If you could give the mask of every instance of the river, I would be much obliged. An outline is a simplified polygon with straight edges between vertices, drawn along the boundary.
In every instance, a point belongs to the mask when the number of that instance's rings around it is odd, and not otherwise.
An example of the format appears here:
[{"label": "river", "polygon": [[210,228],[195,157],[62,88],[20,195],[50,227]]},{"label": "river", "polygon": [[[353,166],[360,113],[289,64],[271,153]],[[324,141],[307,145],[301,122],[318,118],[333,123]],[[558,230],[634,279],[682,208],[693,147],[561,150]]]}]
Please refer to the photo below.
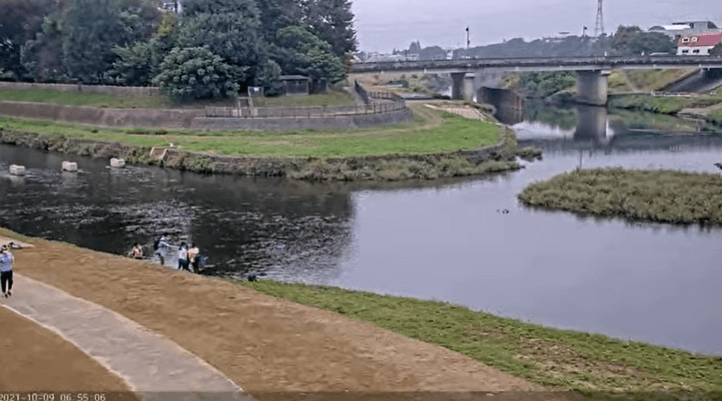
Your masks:
[{"label": "river", "polygon": [[[573,169],[605,166],[719,172],[713,163],[721,161],[722,137],[704,132],[701,123],[668,117],[590,108],[555,108],[529,103],[524,111],[504,116],[513,124],[522,145],[533,144],[544,149],[544,158],[520,171],[482,178],[403,183],[316,183],[228,176],[206,176],[159,168],[131,166],[122,170],[107,169],[107,161],[41,152],[18,147],[0,146],[0,225],[25,234],[69,242],[88,248],[118,254],[128,251],[135,240],[149,246],[160,233],[167,233],[172,242],[195,241],[211,261],[204,274],[241,278],[250,272],[263,272],[273,279],[344,287],[449,302],[549,326],[593,332],[715,355],[722,355],[722,229],[633,223],[524,208],[515,197],[527,184]],[[29,169],[25,178],[7,176],[8,164],[23,164]],[[76,161],[81,171],[75,174],[59,172],[62,159]]]}]

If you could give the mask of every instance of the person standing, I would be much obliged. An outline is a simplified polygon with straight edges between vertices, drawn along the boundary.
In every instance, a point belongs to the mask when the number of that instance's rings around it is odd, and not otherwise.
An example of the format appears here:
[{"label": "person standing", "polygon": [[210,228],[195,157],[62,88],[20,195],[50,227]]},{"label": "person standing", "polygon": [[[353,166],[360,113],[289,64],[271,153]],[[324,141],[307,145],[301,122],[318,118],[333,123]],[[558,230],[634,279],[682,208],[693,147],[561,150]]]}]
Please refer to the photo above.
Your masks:
[{"label": "person standing", "polygon": [[3,294],[6,298],[12,295],[11,291],[13,283],[13,276],[14,258],[12,254],[8,249],[6,245],[3,245],[0,249],[0,282],[2,289]]},{"label": "person standing", "polygon": [[195,243],[193,242],[190,249],[188,251],[188,257],[193,268],[192,272],[196,272],[197,273],[199,269],[198,262],[199,250]]},{"label": "person standing", "polygon": [[170,246],[169,245],[168,240],[166,235],[162,235],[157,241],[157,244],[155,253],[158,257],[161,265],[164,265],[165,260]]},{"label": "person standing", "polygon": [[190,271],[189,266],[188,248],[185,242],[182,242],[179,248],[178,255],[178,269],[181,270],[186,270]]}]

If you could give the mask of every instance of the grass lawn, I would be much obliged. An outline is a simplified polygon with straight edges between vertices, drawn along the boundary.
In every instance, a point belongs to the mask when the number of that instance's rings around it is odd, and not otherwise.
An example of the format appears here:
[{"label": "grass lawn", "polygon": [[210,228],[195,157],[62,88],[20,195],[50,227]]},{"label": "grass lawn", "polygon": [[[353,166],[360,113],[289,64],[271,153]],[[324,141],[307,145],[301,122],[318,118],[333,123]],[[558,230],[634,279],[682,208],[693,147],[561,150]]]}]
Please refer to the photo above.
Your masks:
[{"label": "grass lawn", "polygon": [[2,89],[0,92],[0,100],[13,101],[44,102],[72,106],[87,106],[103,108],[169,108],[171,104],[165,97],[145,96],[114,96],[102,94],[82,93],[71,93],[54,90],[39,89],[17,90]]},{"label": "grass lawn", "polygon": [[722,392],[722,357],[707,357],[645,344],[612,339],[606,336],[552,329],[511,319],[503,318],[438,301],[427,301],[331,288],[261,281],[238,283],[263,293],[342,314],[423,341],[439,345],[468,356],[480,362],[556,390],[578,390],[603,393],[617,391],[634,392],[638,395],[655,391]]},{"label": "grass lawn", "polygon": [[[234,100],[224,99],[201,101],[189,103],[173,103],[164,97],[154,96],[114,96],[102,94],[82,93],[69,93],[55,90],[41,89],[15,90],[4,89],[0,91],[0,100],[36,102],[45,102],[71,106],[87,106],[103,108],[144,108],[148,109],[169,108],[202,108],[209,106],[231,107],[236,104]],[[326,94],[316,94],[307,96],[289,97],[284,96],[264,98],[256,100],[254,106],[259,107],[288,107],[311,106],[341,106],[354,105],[354,99],[350,94],[344,91],[330,91]]]},{"label": "grass lawn", "polygon": [[618,108],[647,111],[664,114],[675,114],[684,109],[691,108],[702,108],[714,105],[722,102],[722,90],[718,94],[712,95],[703,95],[692,97],[671,97],[640,95],[617,97],[610,98],[610,107]]},{"label": "grass lawn", "polygon": [[[145,147],[174,145],[188,151],[213,153],[225,155],[292,156],[315,156],[322,157],[388,154],[409,154],[450,151],[475,148],[496,143],[499,136],[499,128],[494,124],[466,119],[450,113],[432,110],[422,105],[413,105],[414,120],[407,124],[355,130],[305,131],[282,132],[206,131],[145,129],[131,128],[111,128],[76,125],[67,123],[7,117],[0,117],[0,128],[18,131],[123,143]],[[160,131],[165,135],[153,135]]]},{"label": "grass lawn", "polygon": [[316,94],[305,96],[283,96],[254,99],[254,106],[259,107],[302,107],[323,106],[327,107],[342,106],[352,106],[356,104],[351,94],[345,91],[337,91],[333,90],[325,94]]},{"label": "grass lawn", "polygon": [[531,184],[518,197],[524,205],[570,211],[602,216],[620,216],[631,220],[686,224],[700,223],[718,225],[722,225],[722,179],[719,175],[673,171],[658,171],[616,169],[588,169],[577,170],[556,176],[549,180]]}]

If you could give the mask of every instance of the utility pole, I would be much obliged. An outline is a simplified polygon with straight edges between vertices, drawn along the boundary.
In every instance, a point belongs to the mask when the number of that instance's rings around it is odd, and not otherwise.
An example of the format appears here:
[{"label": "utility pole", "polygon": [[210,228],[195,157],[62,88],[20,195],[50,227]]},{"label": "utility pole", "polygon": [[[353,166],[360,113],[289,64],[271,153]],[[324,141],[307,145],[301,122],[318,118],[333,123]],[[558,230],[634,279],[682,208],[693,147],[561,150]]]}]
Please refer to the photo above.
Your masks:
[{"label": "utility pole", "polygon": [[598,0],[597,15],[596,19],[595,36],[599,37],[600,36],[604,34],[603,13],[603,0]]},{"label": "utility pole", "polygon": [[469,27],[468,25],[466,29],[467,39],[467,49],[469,48],[470,44],[470,32]]}]

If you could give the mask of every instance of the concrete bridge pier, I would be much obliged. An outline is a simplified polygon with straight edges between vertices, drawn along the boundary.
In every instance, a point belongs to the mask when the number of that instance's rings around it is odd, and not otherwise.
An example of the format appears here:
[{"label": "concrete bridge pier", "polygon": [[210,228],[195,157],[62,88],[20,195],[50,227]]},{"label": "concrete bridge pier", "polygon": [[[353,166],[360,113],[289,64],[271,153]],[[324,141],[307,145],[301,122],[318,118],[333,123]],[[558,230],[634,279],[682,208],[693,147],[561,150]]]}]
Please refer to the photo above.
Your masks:
[{"label": "concrete bridge pier", "polygon": [[476,91],[477,86],[476,85],[475,74],[469,73],[465,75],[463,83],[463,94],[462,96],[464,100],[469,102],[473,102]]},{"label": "concrete bridge pier", "polygon": [[608,76],[610,75],[610,71],[602,70],[597,70],[595,71],[578,71],[577,88],[577,93],[576,100],[581,103],[596,106],[606,106],[608,99]]},{"label": "concrete bridge pier", "polygon": [[452,83],[451,100],[460,100],[464,98],[464,79],[467,73],[463,72],[457,73],[451,73]]}]

